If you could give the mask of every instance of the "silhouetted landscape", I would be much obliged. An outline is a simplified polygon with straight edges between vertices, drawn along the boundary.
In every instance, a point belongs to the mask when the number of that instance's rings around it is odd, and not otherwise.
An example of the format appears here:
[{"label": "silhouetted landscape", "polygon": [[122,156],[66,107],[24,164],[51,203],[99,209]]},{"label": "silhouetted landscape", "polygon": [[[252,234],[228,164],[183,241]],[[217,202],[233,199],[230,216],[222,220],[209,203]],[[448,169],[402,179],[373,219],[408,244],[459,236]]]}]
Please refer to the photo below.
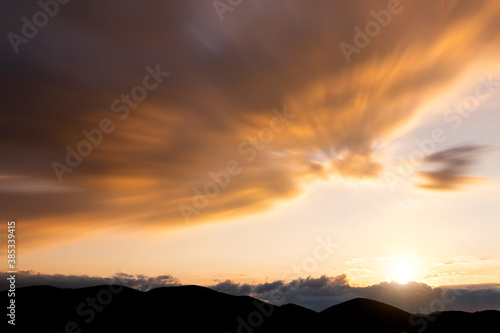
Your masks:
[{"label": "silhouetted landscape", "polygon": [[[47,286],[36,286],[21,288],[16,291],[16,322],[15,329],[19,332],[152,332],[307,332],[451,332],[497,332],[500,316],[500,311],[483,311],[472,313],[456,311],[449,311],[424,315],[415,315],[377,301],[361,298],[353,299],[318,312],[313,311],[294,304],[275,306],[248,296],[234,296],[198,286],[183,286],[159,288],[144,292],[125,287],[112,285],[73,289],[65,289]],[[13,330],[15,326],[7,325],[5,320],[3,324],[9,330]],[[2,299],[6,299],[7,291],[2,291]]]}]

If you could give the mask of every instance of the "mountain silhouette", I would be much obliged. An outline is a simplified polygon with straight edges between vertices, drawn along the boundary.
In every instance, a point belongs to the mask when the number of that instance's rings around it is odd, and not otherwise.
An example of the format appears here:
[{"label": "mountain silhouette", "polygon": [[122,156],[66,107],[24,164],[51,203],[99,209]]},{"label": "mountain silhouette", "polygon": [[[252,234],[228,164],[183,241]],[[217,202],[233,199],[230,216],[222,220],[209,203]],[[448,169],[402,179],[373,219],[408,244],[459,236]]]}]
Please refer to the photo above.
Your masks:
[{"label": "mountain silhouette", "polygon": [[[235,296],[198,286],[180,286],[159,288],[144,292],[121,286],[111,285],[74,289],[65,289],[47,286],[31,286],[17,289],[15,298],[16,310],[15,327],[10,325],[4,317],[2,332],[93,333],[108,332],[204,332],[228,333],[333,332],[373,332],[396,333],[473,332],[498,332],[498,324],[500,320],[500,311],[484,311],[472,313],[456,311],[452,311],[422,315],[411,314],[389,305],[369,299],[358,298],[330,307],[319,313],[294,304],[275,306],[248,296]],[[0,292],[6,305],[7,291]]]}]

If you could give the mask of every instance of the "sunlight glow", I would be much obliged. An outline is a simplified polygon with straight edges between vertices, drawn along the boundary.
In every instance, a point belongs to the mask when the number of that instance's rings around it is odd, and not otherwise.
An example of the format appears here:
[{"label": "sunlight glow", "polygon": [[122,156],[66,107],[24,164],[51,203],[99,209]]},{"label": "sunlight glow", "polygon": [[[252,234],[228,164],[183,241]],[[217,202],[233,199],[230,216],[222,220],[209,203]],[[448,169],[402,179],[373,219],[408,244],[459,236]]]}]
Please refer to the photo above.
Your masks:
[{"label": "sunlight glow", "polygon": [[391,280],[395,281],[399,283],[404,284],[408,282],[416,279],[415,273],[416,271],[415,269],[409,261],[408,261],[401,260],[396,262],[390,274]]}]

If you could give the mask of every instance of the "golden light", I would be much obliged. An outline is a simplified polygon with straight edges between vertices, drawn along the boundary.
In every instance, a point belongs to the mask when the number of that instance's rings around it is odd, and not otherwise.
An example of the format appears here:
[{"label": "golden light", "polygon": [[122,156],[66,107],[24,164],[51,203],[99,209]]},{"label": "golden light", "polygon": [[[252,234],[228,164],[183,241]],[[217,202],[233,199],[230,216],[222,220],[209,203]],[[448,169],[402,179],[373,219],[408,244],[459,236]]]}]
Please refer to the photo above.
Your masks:
[{"label": "golden light", "polygon": [[405,260],[401,260],[396,262],[395,263],[392,270],[391,271],[390,279],[399,283],[404,284],[410,281],[415,280],[416,280],[415,272],[416,272],[415,268],[412,266],[411,262]]}]

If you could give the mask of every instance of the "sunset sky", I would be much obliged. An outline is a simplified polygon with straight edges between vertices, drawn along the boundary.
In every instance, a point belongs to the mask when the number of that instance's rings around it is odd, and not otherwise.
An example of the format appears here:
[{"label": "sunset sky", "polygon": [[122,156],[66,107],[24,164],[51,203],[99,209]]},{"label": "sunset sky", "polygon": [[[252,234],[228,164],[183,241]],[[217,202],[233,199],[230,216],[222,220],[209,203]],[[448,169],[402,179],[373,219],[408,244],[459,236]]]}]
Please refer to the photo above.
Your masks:
[{"label": "sunset sky", "polygon": [[[213,285],[224,281],[236,285],[326,277],[330,282],[342,275],[350,286],[363,287],[380,283],[417,281],[430,285],[481,285],[500,291],[500,3],[496,1],[257,1],[75,1],[50,7],[47,21],[32,25],[42,7],[36,1],[9,1],[1,15],[3,39],[1,46],[0,212],[6,226],[1,231],[4,243],[8,219],[17,221],[18,269],[26,275],[110,277],[118,273],[151,277],[168,276],[183,284]],[[6,271],[6,254],[3,250],[1,270]],[[37,32],[23,26],[28,22]]]}]

